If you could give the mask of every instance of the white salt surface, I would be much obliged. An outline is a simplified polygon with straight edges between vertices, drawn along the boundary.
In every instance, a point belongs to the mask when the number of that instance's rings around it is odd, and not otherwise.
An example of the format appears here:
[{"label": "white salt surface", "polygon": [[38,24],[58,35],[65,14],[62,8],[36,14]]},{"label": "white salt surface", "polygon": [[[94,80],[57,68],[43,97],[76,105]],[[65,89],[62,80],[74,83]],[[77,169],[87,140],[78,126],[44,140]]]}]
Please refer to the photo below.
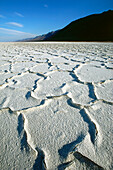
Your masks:
[{"label": "white salt surface", "polygon": [[113,102],[113,80],[111,81],[107,81],[103,83],[101,83],[95,84],[95,92],[98,99],[102,99],[109,102]]},{"label": "white salt surface", "polygon": [[81,81],[86,82],[100,82],[106,80],[112,79],[113,75],[113,70],[111,69],[107,69],[104,67],[98,67],[97,65],[97,67],[93,65],[89,64],[84,64],[84,65],[77,70],[77,72],[75,69],[75,72],[80,79]]},{"label": "white salt surface", "polygon": [[0,170],[7,170],[11,169],[22,170],[26,169],[29,170],[61,170],[65,169],[78,170],[89,169],[87,170],[100,169],[104,169],[109,170],[113,169],[112,160],[113,156],[112,151],[113,145],[112,145],[113,115],[112,117],[113,109],[113,43],[59,43],[55,42],[53,43],[47,42],[49,43],[0,43],[0,147]]}]

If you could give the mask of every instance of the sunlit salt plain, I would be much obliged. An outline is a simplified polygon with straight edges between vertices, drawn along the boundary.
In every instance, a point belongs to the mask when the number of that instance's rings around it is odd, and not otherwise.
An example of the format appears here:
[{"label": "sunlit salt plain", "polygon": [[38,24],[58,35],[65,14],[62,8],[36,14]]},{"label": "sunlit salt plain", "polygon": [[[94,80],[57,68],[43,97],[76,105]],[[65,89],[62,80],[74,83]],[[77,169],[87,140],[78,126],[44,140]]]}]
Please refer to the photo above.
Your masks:
[{"label": "sunlit salt plain", "polygon": [[0,43],[0,169],[3,170],[38,170],[46,169],[49,170],[63,170],[63,169],[78,170],[89,169],[87,170],[98,169],[104,169],[108,170],[112,169],[113,147],[112,143],[113,141],[112,135],[113,129],[113,43]]}]

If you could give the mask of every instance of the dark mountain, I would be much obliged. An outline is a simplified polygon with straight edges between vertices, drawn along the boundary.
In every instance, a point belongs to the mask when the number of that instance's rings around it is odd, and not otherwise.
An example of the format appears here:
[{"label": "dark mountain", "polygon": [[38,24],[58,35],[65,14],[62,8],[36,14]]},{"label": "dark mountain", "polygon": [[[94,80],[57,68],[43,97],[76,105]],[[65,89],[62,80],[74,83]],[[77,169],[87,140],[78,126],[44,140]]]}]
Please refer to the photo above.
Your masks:
[{"label": "dark mountain", "polygon": [[29,42],[46,41],[113,41],[113,10],[109,10],[109,11],[104,12],[100,14],[95,14],[87,16],[83,18],[81,18],[72,22],[68,25],[62,29],[55,31],[49,32],[49,33],[38,36],[37,36],[34,38],[30,38],[22,40],[20,41],[25,42]]},{"label": "dark mountain", "polygon": [[113,10],[109,10],[109,11],[104,12],[100,14],[96,14],[90,15],[86,17],[82,18],[72,22],[68,25],[54,34],[44,39],[44,40],[49,41],[113,41]]},{"label": "dark mountain", "polygon": [[49,33],[38,36],[37,36],[31,40],[34,41],[39,41],[48,39],[57,33],[59,31],[51,31],[53,32],[49,32]]}]

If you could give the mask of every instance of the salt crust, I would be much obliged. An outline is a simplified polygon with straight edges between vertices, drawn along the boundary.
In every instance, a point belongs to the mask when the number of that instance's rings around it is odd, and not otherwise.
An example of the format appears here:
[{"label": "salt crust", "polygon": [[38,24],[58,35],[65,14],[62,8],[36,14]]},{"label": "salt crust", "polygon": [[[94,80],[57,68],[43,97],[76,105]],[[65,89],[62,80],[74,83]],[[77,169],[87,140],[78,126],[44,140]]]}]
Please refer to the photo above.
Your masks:
[{"label": "salt crust", "polygon": [[56,42],[52,43],[48,42],[46,43],[0,43],[0,125],[0,141],[1,145],[0,154],[0,169],[4,170],[9,169],[14,169],[18,170],[23,169],[46,169],[50,170],[59,169],[72,169],[76,170],[89,169],[112,169],[112,135],[113,121],[112,117],[113,107],[113,99],[112,95],[113,83],[113,43],[60,43]]}]

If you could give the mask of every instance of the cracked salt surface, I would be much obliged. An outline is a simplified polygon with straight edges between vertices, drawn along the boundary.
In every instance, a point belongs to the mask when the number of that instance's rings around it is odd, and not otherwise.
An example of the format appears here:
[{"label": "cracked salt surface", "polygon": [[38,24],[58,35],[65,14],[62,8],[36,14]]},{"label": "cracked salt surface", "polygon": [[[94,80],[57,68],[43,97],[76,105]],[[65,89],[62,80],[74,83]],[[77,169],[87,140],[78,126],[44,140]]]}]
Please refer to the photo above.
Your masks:
[{"label": "cracked salt surface", "polygon": [[[22,133],[20,137],[19,134],[19,129],[17,129],[18,123],[18,119],[17,115],[12,112],[8,109],[3,109],[1,110],[0,111],[0,148],[0,168],[1,170],[10,169],[32,169],[34,162],[35,158],[35,154],[33,150],[29,149],[29,154],[26,154],[26,144],[24,140],[22,142],[23,135]],[[22,151],[22,144],[24,149]],[[20,126],[22,126],[21,124]],[[23,129],[22,130],[23,132]]]},{"label": "cracked salt surface", "polygon": [[75,71],[75,72],[80,79],[81,81],[86,82],[100,82],[104,80],[106,80],[113,79],[113,70],[111,69],[107,69],[104,67],[92,66],[88,64],[84,64],[79,70],[79,67],[77,71]]},{"label": "cracked salt surface", "polygon": [[49,77],[47,78],[43,80],[43,78],[40,82],[39,80],[39,84],[37,81],[37,87],[39,87],[39,89],[37,88],[36,90],[35,88],[34,95],[37,99],[38,98],[45,99],[52,96],[58,96],[63,94],[62,89],[62,88],[67,82],[72,81],[73,78],[70,76],[68,72],[65,72],[55,71],[47,76]]},{"label": "cracked salt surface", "polygon": [[67,95],[71,96],[71,99],[72,97],[74,103],[77,103],[82,105],[86,105],[92,101],[93,99],[89,97],[89,89],[87,85],[78,83],[74,81],[72,82],[67,84],[62,88],[64,92],[64,93],[68,93]]},{"label": "cracked salt surface", "polygon": [[4,170],[11,169],[23,170],[24,169],[41,169],[53,170],[72,169],[76,170],[89,169],[105,169],[109,170],[113,168],[112,161],[112,139],[113,119],[112,115],[113,109],[113,99],[112,95],[113,87],[113,43],[59,43],[55,42],[53,43],[0,43],[0,125],[0,141],[1,145],[0,154],[0,169]]},{"label": "cracked salt surface", "polygon": [[95,92],[98,99],[102,99],[106,101],[111,102],[113,103],[113,95],[110,94],[113,94],[113,80],[111,81],[107,80],[109,81],[105,81],[105,82],[101,84],[102,83],[96,84],[95,85]]}]

